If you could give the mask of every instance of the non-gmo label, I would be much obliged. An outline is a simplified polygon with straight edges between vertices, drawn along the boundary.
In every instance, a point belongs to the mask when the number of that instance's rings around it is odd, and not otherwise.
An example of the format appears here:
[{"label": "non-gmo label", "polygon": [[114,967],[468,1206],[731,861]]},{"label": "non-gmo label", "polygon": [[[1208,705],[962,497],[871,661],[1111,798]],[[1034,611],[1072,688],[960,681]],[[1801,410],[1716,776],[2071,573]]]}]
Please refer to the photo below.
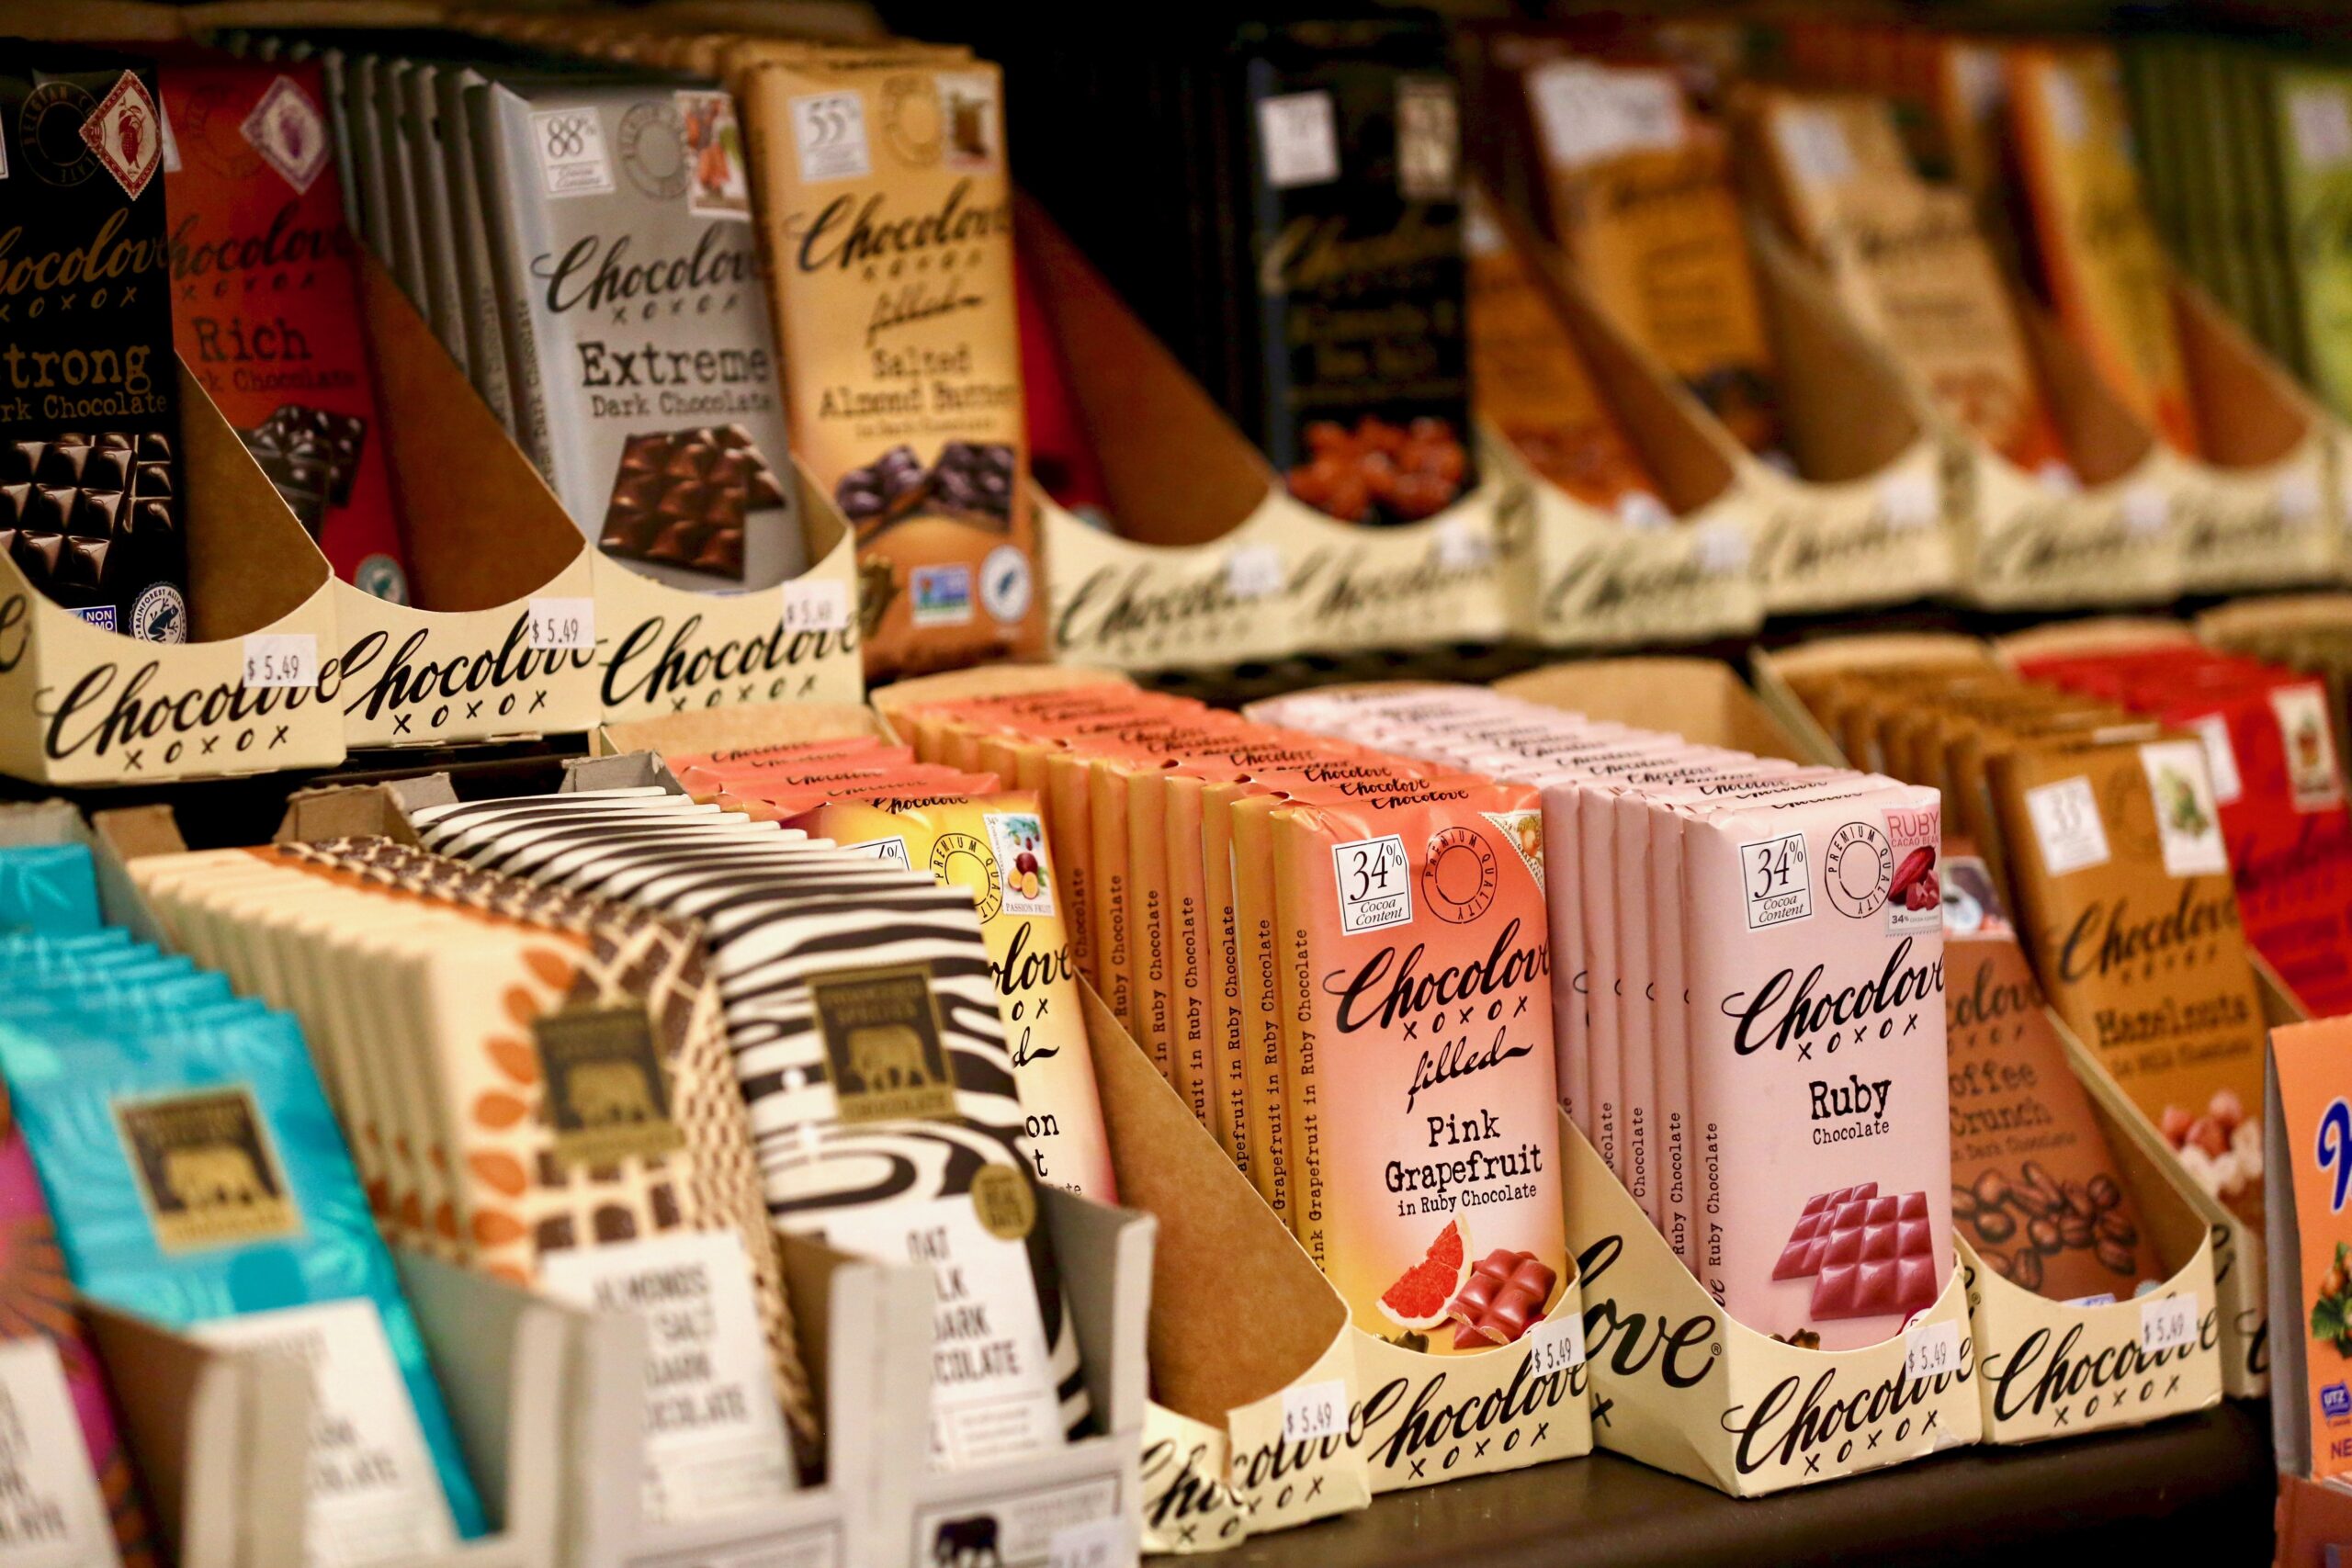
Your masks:
[{"label": "non-gmo label", "polygon": [[2047,872],[2054,876],[2106,864],[2111,856],[2093,787],[2086,776],[2077,776],[2027,790],[2024,799]]},{"label": "non-gmo label", "polygon": [[1283,1392],[1283,1442],[1309,1442],[1345,1433],[1348,1424],[1348,1398],[1344,1382],[1338,1379],[1288,1387]]},{"label": "non-gmo label", "polygon": [[1343,934],[1352,934],[1410,922],[1413,914],[1408,861],[1401,836],[1389,835],[1333,847],[1332,853]]},{"label": "non-gmo label", "polygon": [[2143,1354],[2151,1355],[2199,1343],[2200,1337],[2198,1300],[2192,1295],[2142,1299],[2140,1346]]},{"label": "non-gmo label", "polygon": [[1960,1370],[1961,1325],[1955,1321],[1945,1321],[1914,1325],[1905,1331],[1905,1376],[1912,1380],[1926,1380],[1954,1373]]},{"label": "non-gmo label", "polygon": [[527,609],[527,625],[530,646],[537,650],[594,649],[595,643],[594,599],[589,597],[531,598]]},{"label": "non-gmo label", "polygon": [[788,104],[801,181],[811,184],[871,176],[871,158],[861,98],[856,93],[842,92],[807,96],[792,99]]},{"label": "non-gmo label", "polygon": [[1746,913],[1748,929],[1758,930],[1810,917],[1813,911],[1811,870],[1804,834],[1792,834],[1743,846],[1740,852],[1747,898]]},{"label": "non-gmo label", "polygon": [[600,118],[593,108],[569,108],[534,112],[530,117],[533,141],[546,194],[551,197],[567,197],[610,193],[616,188]]},{"label": "non-gmo label", "polygon": [[248,689],[316,687],[319,676],[319,661],[314,633],[258,633],[246,636],[243,641],[243,685]]},{"label": "non-gmo label", "polygon": [[1338,178],[1340,168],[1333,103],[1328,92],[1317,90],[1267,97],[1259,103],[1258,115],[1268,183],[1278,190],[1328,183]]}]

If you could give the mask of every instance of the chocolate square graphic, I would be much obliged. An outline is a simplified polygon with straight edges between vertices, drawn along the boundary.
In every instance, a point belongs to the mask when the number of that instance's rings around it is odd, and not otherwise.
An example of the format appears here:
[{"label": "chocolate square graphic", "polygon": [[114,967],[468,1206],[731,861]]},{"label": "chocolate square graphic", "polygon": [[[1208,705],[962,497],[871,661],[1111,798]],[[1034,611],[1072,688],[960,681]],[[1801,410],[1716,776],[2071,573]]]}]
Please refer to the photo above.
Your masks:
[{"label": "chocolate square graphic", "polygon": [[783,508],[786,504],[780,481],[743,424],[666,432],[641,432],[628,436],[621,454],[599,542],[605,554],[695,571],[740,581],[744,575],[744,537],[749,513]]}]

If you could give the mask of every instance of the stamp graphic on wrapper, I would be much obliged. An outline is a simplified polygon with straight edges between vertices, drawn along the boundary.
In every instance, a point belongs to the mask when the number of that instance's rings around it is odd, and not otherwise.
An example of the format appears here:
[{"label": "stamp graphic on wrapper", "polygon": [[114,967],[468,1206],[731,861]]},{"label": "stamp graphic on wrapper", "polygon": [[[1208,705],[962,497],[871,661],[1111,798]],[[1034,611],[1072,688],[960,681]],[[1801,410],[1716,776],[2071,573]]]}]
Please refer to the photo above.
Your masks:
[{"label": "stamp graphic on wrapper", "polygon": [[2328,724],[2324,689],[2314,684],[2276,687],[2269,694],[2269,701],[2278,723],[2288,769],[2292,802],[2298,810],[2325,809],[2342,801],[2343,788]]},{"label": "stamp graphic on wrapper", "polygon": [[1340,900],[1342,933],[1351,935],[1411,921],[1413,915],[1408,865],[1401,837],[1389,835],[1332,847],[1336,892]]},{"label": "stamp graphic on wrapper", "polygon": [[1539,890],[1544,886],[1544,851],[1541,813],[1536,810],[1480,814],[1500,830],[1530,873]]},{"label": "stamp graphic on wrapper", "polygon": [[942,884],[966,888],[973,893],[979,919],[984,923],[995,918],[1003,906],[1006,889],[999,875],[1001,857],[989,843],[964,832],[945,832],[937,836],[926,866],[930,874]]},{"label": "stamp graphic on wrapper", "polygon": [[684,90],[673,95],[684,134],[684,147],[689,180],[687,187],[689,210],[696,217],[749,221],[752,210],[742,139],[731,96],[724,92]]},{"label": "stamp graphic on wrapper", "polygon": [[1038,816],[1021,813],[990,813],[982,815],[998,866],[997,885],[1002,907],[1014,914],[1052,916],[1056,910],[1051,869],[1046,863],[1044,830]]},{"label": "stamp graphic on wrapper", "polygon": [[1453,826],[1432,836],[1426,847],[1420,885],[1428,908],[1442,919],[1457,924],[1476,920],[1492,904],[1497,891],[1498,865],[1493,851],[1480,835],[1467,828]]},{"label": "stamp graphic on wrapper", "polygon": [[1929,932],[1939,929],[1943,918],[1940,879],[1938,869],[1941,845],[1940,809],[1889,808],[1881,816],[1894,867],[1884,897],[1888,934]]},{"label": "stamp graphic on wrapper", "polygon": [[808,984],[813,1013],[824,1047],[840,1122],[848,1124],[891,1119],[953,1120],[956,1114],[954,1085],[947,1067],[943,1031],[928,964],[914,964],[842,971],[811,978]]},{"label": "stamp graphic on wrapper", "polygon": [[2229,874],[2228,859],[2200,741],[2188,740],[2149,743],[2138,749],[2154,802],[2163,862],[2168,874],[2178,877]]},{"label": "stamp graphic on wrapper", "polygon": [[1739,856],[1745,881],[1747,926],[1752,931],[1809,918],[1813,912],[1811,871],[1804,834],[1796,833],[1741,846]]},{"label": "stamp graphic on wrapper", "polygon": [[941,73],[935,77],[942,139],[942,164],[949,170],[977,173],[994,170],[1001,142],[996,76],[990,73]]},{"label": "stamp graphic on wrapper", "polygon": [[1868,823],[1850,822],[1838,827],[1828,840],[1824,858],[1824,886],[1832,907],[1850,919],[1867,919],[1885,905],[1894,872],[1893,851],[1884,834]]},{"label": "stamp graphic on wrapper", "polygon": [[112,1108],[159,1246],[172,1254],[298,1235],[302,1227],[282,1168],[250,1089],[235,1086],[153,1099],[118,1101]]},{"label": "stamp graphic on wrapper", "polygon": [[324,117],[290,77],[279,75],[240,126],[240,132],[264,161],[299,192],[305,194],[329,162],[331,152]]},{"label": "stamp graphic on wrapper", "polygon": [[162,144],[159,112],[152,96],[134,73],[125,71],[107,96],[82,123],[79,136],[130,198],[136,200],[162,165]]}]

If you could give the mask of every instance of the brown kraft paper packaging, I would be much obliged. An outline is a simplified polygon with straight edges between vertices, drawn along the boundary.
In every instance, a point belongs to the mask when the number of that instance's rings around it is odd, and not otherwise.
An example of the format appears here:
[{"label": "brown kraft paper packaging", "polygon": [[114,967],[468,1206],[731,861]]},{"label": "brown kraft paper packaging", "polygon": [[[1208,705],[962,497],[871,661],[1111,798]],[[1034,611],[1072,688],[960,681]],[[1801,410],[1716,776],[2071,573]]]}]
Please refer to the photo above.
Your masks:
[{"label": "brown kraft paper packaging", "polygon": [[984,61],[847,55],[820,51],[763,62],[739,83],[751,135],[795,448],[855,530],[860,564],[861,625],[868,679],[1040,652],[1044,631],[1022,409],[1011,198],[999,70]]}]

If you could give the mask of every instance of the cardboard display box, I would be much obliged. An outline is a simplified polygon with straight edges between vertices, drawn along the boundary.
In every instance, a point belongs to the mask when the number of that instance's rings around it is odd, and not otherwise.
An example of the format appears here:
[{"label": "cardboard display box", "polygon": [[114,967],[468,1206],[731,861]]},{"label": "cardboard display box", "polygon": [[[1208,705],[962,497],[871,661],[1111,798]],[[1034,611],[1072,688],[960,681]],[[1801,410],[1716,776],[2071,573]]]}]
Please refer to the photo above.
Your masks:
[{"label": "cardboard display box", "polygon": [[1506,525],[1509,558],[1521,568],[1509,573],[1511,626],[1518,635],[1548,646],[1603,647],[1694,641],[1755,631],[1764,618],[1764,591],[1751,570],[1759,519],[1754,490],[1728,434],[1605,316],[1550,246],[1503,214],[1498,215],[1568,333],[1647,472],[1658,482],[1668,516],[1649,526],[1586,504],[1534,472],[1498,436],[1486,440],[1487,461],[1507,476],[1514,493]]},{"label": "cardboard display box", "polygon": [[1396,527],[1343,525],[1292,499],[1267,461],[1129,311],[1081,254],[1033,202],[1015,205],[1023,259],[1038,279],[1037,298],[1062,352],[1078,412],[1102,470],[1119,535],[1093,528],[1042,499],[1051,649],[1057,660],[1137,671],[1227,665],[1292,653],[1496,639],[1505,633],[1504,581],[1510,571],[1499,522],[1507,483],[1491,464],[1482,468],[1478,485],[1435,517]]},{"label": "cardboard display box", "polygon": [[141,784],[333,765],[345,755],[330,660],[338,650],[332,573],[325,560],[193,375],[175,355],[185,450],[183,470],[191,641],[148,643],[90,625],[55,604],[26,579],[11,558],[0,558],[0,773],[50,786]]}]

